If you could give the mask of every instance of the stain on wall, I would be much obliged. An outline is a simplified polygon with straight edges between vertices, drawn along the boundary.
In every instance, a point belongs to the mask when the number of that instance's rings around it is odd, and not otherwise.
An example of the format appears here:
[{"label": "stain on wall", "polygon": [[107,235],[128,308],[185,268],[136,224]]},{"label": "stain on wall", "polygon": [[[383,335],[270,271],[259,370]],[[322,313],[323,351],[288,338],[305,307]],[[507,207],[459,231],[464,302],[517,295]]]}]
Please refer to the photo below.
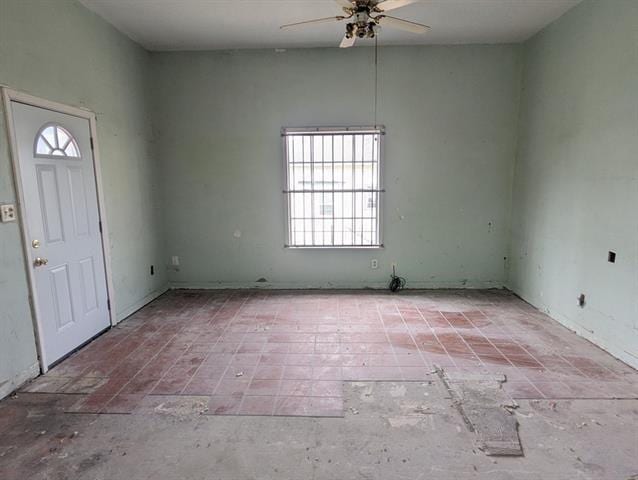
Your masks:
[{"label": "stain on wall", "polygon": [[[165,265],[163,246],[159,225],[157,168],[153,155],[148,89],[149,79],[149,54],[99,18],[74,1],[3,0],[0,4],[0,84],[54,101],[96,111],[107,217],[109,226],[116,313],[120,319],[164,289],[166,284],[165,268],[158,268],[157,275],[149,276],[149,265]],[[0,397],[12,390],[16,384],[37,373],[37,359],[21,240],[18,223],[0,224],[0,381],[9,381],[0,390]],[[0,112],[0,203],[16,203],[4,117],[4,112]]]},{"label": "stain on wall", "polygon": [[[511,270],[508,285],[521,296],[559,321],[634,366],[638,366],[638,234],[638,93],[638,1],[618,0],[613,2],[585,1],[526,43],[519,135],[519,145],[513,187]],[[608,261],[610,249],[618,254],[615,264]],[[576,298],[585,293],[586,303],[582,308]]]},{"label": "stain on wall", "polygon": [[[506,279],[502,261],[508,251],[512,164],[514,159],[520,78],[519,46],[388,47],[379,49],[378,123],[385,125],[384,149],[383,250],[284,250],[284,212],[281,127],[369,125],[374,123],[374,52],[372,48],[288,50],[280,54],[271,50],[153,53],[156,136],[162,167],[167,252],[180,257],[180,270],[170,272],[171,285],[193,287],[264,286],[254,279],[268,278],[268,287],[385,287],[389,281],[392,263],[397,263],[398,273],[407,279],[409,287],[500,287]],[[370,269],[372,258],[378,259],[379,269]]]}]

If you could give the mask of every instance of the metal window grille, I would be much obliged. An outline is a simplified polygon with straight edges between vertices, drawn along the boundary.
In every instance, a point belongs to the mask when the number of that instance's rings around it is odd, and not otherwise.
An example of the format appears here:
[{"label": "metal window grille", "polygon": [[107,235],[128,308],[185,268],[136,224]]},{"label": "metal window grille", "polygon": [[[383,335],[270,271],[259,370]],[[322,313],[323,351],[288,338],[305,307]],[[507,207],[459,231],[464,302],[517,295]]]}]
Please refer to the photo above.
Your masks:
[{"label": "metal window grille", "polygon": [[385,131],[379,127],[348,127],[344,128],[283,128],[282,133],[284,145],[285,179],[284,195],[287,212],[286,247],[370,248],[382,247],[380,198],[384,191],[382,187],[382,139]]}]

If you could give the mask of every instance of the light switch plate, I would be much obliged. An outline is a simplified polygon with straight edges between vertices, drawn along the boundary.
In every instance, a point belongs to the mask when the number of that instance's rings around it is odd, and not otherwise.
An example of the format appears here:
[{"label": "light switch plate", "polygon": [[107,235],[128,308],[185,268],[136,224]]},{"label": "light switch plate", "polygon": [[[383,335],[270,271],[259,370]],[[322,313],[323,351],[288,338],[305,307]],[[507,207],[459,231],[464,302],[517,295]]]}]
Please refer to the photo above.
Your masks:
[{"label": "light switch plate", "polygon": [[3,223],[16,221],[16,209],[14,204],[6,204],[4,205],[0,205],[0,219]]}]

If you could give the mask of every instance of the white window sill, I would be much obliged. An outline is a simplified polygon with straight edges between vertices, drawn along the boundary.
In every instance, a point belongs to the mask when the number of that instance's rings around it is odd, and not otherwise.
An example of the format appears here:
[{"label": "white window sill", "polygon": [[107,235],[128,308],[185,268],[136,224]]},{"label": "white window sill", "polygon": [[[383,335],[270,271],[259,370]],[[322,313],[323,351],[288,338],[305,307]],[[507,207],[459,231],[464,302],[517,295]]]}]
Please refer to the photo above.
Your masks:
[{"label": "white window sill", "polygon": [[383,249],[384,245],[357,246],[298,246],[284,245],[284,249],[297,250],[359,250],[376,250]]}]

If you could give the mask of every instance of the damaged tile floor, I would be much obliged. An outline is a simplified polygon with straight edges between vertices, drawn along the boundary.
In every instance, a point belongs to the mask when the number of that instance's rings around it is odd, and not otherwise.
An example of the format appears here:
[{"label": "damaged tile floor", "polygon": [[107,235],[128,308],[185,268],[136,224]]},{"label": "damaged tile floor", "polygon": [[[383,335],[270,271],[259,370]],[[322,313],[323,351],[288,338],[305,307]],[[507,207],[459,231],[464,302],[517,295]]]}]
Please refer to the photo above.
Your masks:
[{"label": "damaged tile floor", "polygon": [[63,479],[437,479],[638,479],[638,373],[505,291],[462,291],[409,291],[395,296],[386,292],[170,291],[0,404],[0,479]]}]

